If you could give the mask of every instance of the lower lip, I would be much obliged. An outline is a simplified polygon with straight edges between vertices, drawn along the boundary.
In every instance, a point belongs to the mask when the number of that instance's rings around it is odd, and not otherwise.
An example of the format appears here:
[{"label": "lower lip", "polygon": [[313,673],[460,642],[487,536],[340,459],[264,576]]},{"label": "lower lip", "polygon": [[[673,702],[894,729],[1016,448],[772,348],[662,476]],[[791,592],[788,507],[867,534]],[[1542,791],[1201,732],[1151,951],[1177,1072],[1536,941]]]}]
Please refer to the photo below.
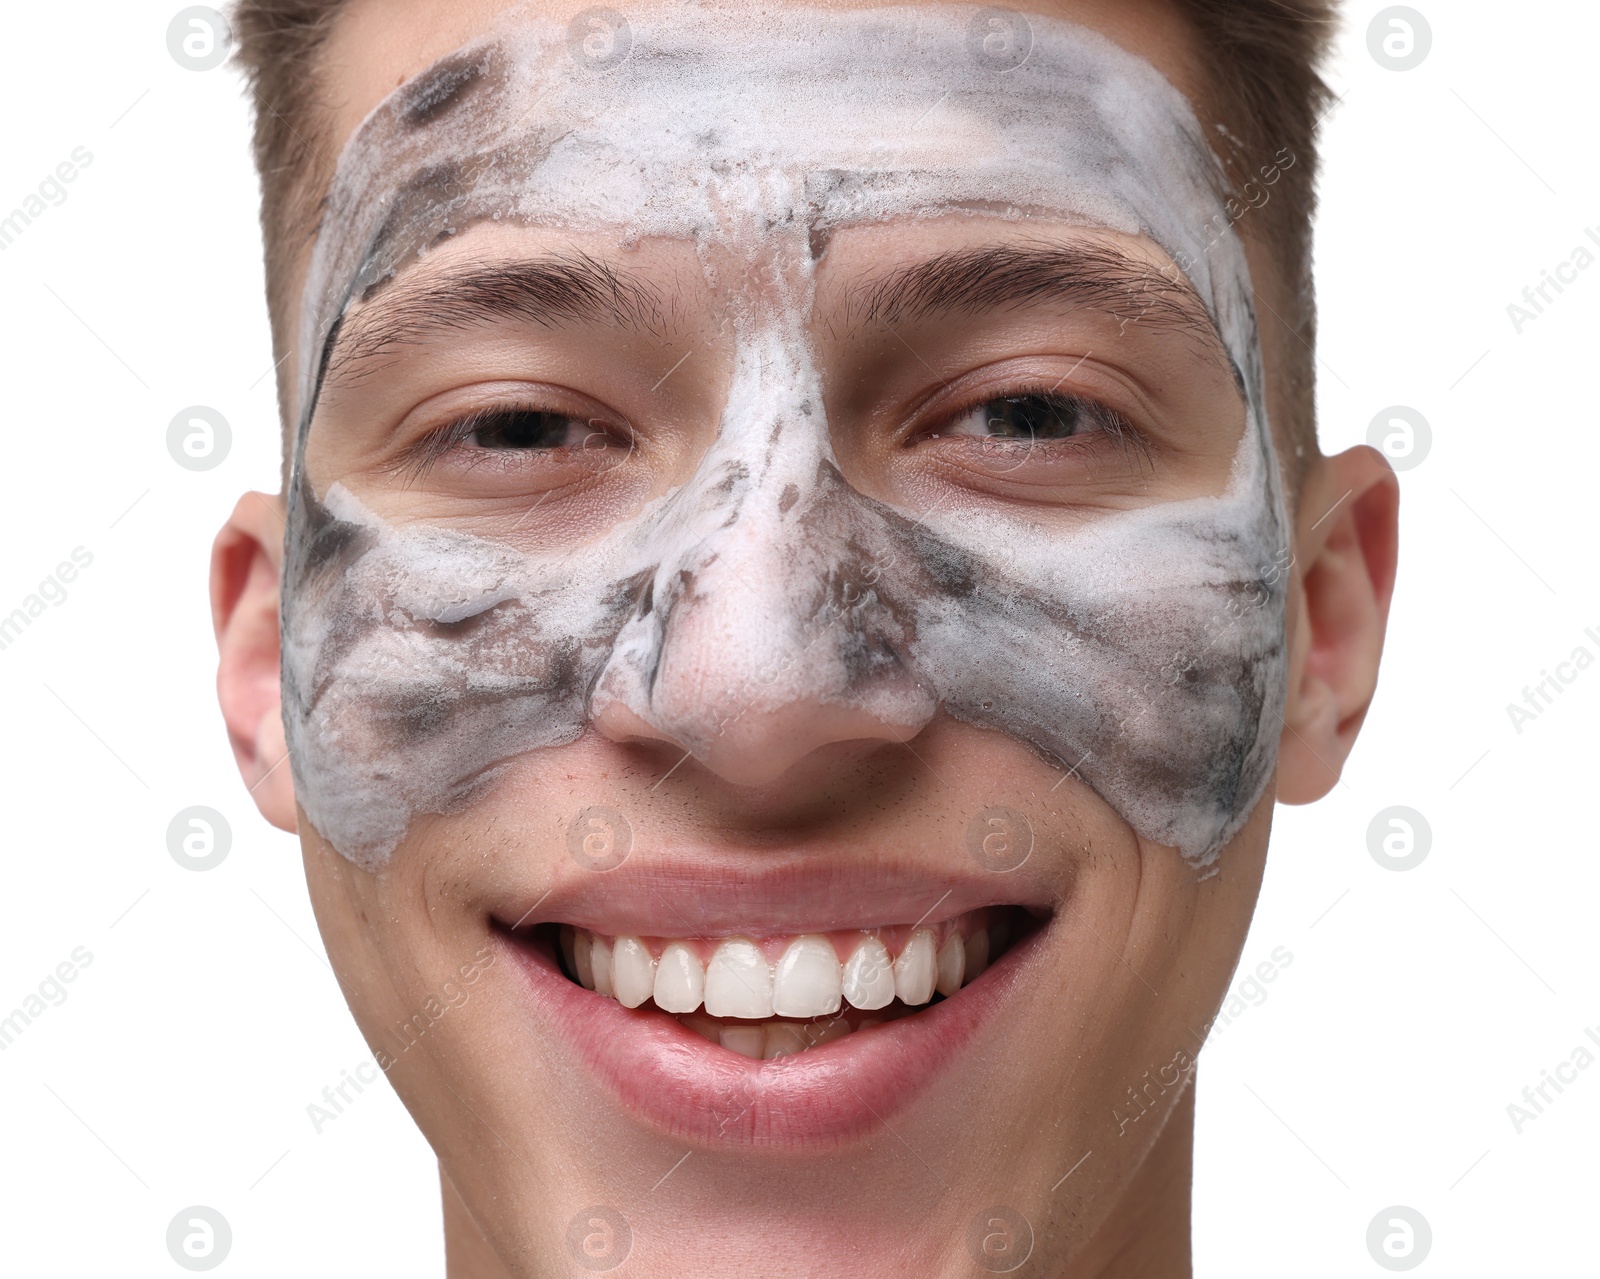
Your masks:
[{"label": "lower lip", "polygon": [[796,1054],[763,1062],[721,1049],[661,1011],[629,1008],[567,980],[546,950],[499,936],[526,977],[534,1003],[624,1109],[666,1136],[706,1147],[742,1146],[769,1149],[818,1149],[861,1140],[886,1127],[897,1112],[928,1091],[979,1034],[994,1021],[1020,985],[1019,972],[1045,933],[1041,928],[1016,941],[974,984],[923,1010]]}]

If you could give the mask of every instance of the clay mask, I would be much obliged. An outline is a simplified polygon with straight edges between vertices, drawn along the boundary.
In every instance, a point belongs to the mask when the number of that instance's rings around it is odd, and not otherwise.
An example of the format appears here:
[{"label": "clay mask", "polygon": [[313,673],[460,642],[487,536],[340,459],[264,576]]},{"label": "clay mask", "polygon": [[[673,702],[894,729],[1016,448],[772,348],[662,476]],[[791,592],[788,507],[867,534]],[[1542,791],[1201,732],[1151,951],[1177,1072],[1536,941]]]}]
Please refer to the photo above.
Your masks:
[{"label": "clay mask", "polygon": [[[1148,64],[1081,27],[966,8],[732,12],[687,7],[630,13],[626,53],[596,65],[575,54],[566,27],[521,12],[399,89],[373,111],[345,148],[330,192],[305,291],[299,377],[301,417],[292,488],[282,609],[284,716],[299,801],[311,823],[344,855],[369,869],[384,865],[416,813],[460,811],[528,751],[574,742],[601,708],[619,705],[704,759],[736,721],[810,698],[914,734],[937,711],[1011,735],[1088,784],[1140,834],[1206,868],[1250,814],[1272,772],[1284,694],[1284,513],[1266,413],[1247,266],[1226,214],[1220,170],[1185,99]],[[806,321],[812,307],[815,246],[840,227],[979,213],[1143,235],[1179,264],[1214,323],[1245,404],[1246,424],[1224,492],[1097,514],[1075,532],[1046,527],[1011,508],[902,511],[852,489],[837,466]],[[335,477],[308,478],[305,457],[322,375],[341,317],[444,239],[484,222],[689,240],[705,261],[760,263],[759,283],[731,302],[734,373],[716,438],[690,479],[579,546],[548,555],[458,529],[385,523]],[[1032,43],[1020,65],[983,42],[997,31]],[[938,128],[917,127],[937,102]]]}]

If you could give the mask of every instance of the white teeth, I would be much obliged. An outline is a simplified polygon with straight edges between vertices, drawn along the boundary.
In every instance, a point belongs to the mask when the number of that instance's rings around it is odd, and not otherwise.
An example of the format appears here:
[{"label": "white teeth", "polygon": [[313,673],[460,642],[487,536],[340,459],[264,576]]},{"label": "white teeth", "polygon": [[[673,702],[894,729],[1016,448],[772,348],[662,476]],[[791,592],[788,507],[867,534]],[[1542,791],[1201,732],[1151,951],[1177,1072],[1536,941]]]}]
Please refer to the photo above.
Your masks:
[{"label": "white teeth", "polygon": [[918,929],[894,963],[894,979],[895,993],[903,1003],[913,1006],[928,1002],[934,992],[936,977],[936,955],[933,935],[928,929]]},{"label": "white teeth", "polygon": [[873,1010],[885,1007],[895,998],[896,988],[894,972],[886,950],[877,938],[867,937],[854,951],[844,965],[842,975],[842,995],[853,1007],[863,1010]]},{"label": "white teeth", "polygon": [[655,959],[639,939],[631,936],[622,936],[616,940],[611,963],[611,976],[615,996],[626,1008],[637,1008],[653,995],[655,980]]},{"label": "white teeth", "polygon": [[962,940],[957,934],[951,934],[938,952],[936,970],[936,988],[939,993],[947,997],[959,991],[963,983],[965,963],[965,952]]},{"label": "white teeth", "polygon": [[723,1048],[750,1058],[761,1059],[763,1055],[765,1036],[764,1028],[757,1026],[726,1026],[721,1029],[720,1041]]},{"label": "white teeth", "polygon": [[803,1027],[795,1023],[779,1022],[767,1024],[762,1055],[764,1059],[773,1059],[799,1053],[809,1045]]},{"label": "white teeth", "polygon": [[727,1050],[752,1059],[769,1060],[796,1054],[849,1034],[851,1028],[843,1018],[811,1025],[789,1022],[769,1022],[758,1025],[727,1025],[718,1023],[707,1016],[697,1014],[681,1017],[683,1024],[695,1033]]},{"label": "white teeth", "polygon": [[653,989],[653,998],[658,1008],[668,1013],[690,1013],[699,1009],[704,994],[706,975],[700,961],[688,946],[679,942],[671,942],[664,949],[657,967]]},{"label": "white teeth", "polygon": [[711,1016],[761,1019],[773,1016],[773,974],[760,949],[753,943],[744,939],[731,939],[718,946],[706,971],[704,990],[706,1012]]},{"label": "white teeth", "polygon": [[600,938],[594,938],[590,949],[590,964],[596,993],[610,997],[614,997],[612,974],[612,949],[609,943]]},{"label": "white teeth", "polygon": [[[659,960],[640,936],[603,937],[566,925],[559,929],[557,941],[566,969],[585,988],[615,999],[630,1010],[653,1000],[658,1010],[683,1017],[684,1024],[711,1041],[748,1057],[769,1059],[797,1053],[852,1033],[852,1024],[839,1014],[846,1003],[854,1010],[875,1011],[897,1004],[891,1015],[929,1003],[936,993],[948,998],[979,977],[1009,942],[1010,921],[1003,916],[965,936],[956,928],[917,928],[894,958],[875,932],[861,932],[846,962],[840,965],[834,939],[817,933],[789,938],[776,965],[765,959],[775,944],[736,936],[717,943],[708,964],[698,958],[710,943],[699,938],[663,942]],[[880,1025],[882,1018],[855,1020],[856,1031]],[[765,1024],[727,1026],[713,1018]]]},{"label": "white teeth", "polygon": [[833,945],[825,937],[810,935],[797,938],[788,946],[777,966],[773,982],[772,1008],[776,1015],[809,1018],[837,1013],[841,1006],[841,969]]},{"label": "white teeth", "polygon": [[592,937],[588,934],[580,932],[575,939],[574,952],[574,965],[579,982],[585,989],[594,990],[594,981],[591,960]]},{"label": "white teeth", "polygon": [[849,1023],[841,1016],[808,1028],[805,1033],[807,1041],[811,1047],[817,1047],[851,1033]]},{"label": "white teeth", "polygon": [[978,930],[965,940],[965,970],[963,980],[964,984],[975,980],[987,968],[990,950],[988,930]]}]

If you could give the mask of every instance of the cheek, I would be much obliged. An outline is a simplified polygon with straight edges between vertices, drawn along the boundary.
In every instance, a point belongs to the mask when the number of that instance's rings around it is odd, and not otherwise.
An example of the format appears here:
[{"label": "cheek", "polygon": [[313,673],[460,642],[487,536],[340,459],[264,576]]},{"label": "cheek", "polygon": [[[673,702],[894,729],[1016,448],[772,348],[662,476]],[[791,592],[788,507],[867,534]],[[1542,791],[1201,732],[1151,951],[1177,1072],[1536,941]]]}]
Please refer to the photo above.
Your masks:
[{"label": "cheek", "polygon": [[[1195,866],[1207,866],[1249,816],[1271,773],[1285,684],[1283,528],[1270,488],[1247,468],[1224,499],[1160,505],[1103,519],[1073,538],[1056,539],[991,518],[941,526],[940,533],[962,547],[970,562],[966,595],[932,602],[919,625],[919,669],[934,680],[951,714],[1008,732],[1091,785],[1148,841],[1178,848]],[[1242,447],[1246,463],[1257,444],[1248,438]]]},{"label": "cheek", "polygon": [[545,560],[459,531],[388,527],[337,486],[324,506],[303,490],[295,507],[285,586],[284,707],[298,796],[311,822],[347,857],[370,869],[386,862],[416,814],[460,812],[483,797],[517,756],[573,742],[587,730],[594,701],[618,703],[697,755],[727,730],[729,705],[749,724],[806,703],[853,707],[863,720],[921,728],[937,709],[1025,744],[1053,774],[1079,777],[1143,836],[1206,866],[1252,810],[1271,769],[1283,694],[1285,574],[1276,571],[1275,521],[1261,494],[1123,513],[1072,537],[1054,537],[998,517],[914,521],[851,490],[828,463],[825,428],[779,411],[761,430],[729,429],[693,484],[664,509],[575,554]]},{"label": "cheek", "polygon": [[397,530],[383,524],[337,487],[325,507],[303,488],[291,513],[290,555],[285,571],[283,679],[284,717],[299,804],[319,831],[344,855],[368,870],[385,864],[415,814],[460,811],[494,781],[498,767],[528,750],[569,742],[583,731],[586,691],[584,654],[614,632],[619,603],[573,584],[605,579],[604,571],[588,576],[581,561],[542,566],[484,539],[440,530]]},{"label": "cheek", "polygon": [[301,838],[310,893],[318,927],[343,991],[369,1042],[401,1056],[392,1032],[425,1008],[430,999],[445,1007],[472,1001],[478,985],[463,978],[463,968],[471,969],[484,942],[482,914],[466,908],[459,867],[472,865],[481,857],[481,832],[453,832],[447,819],[424,815],[412,823],[411,836],[430,856],[397,860],[380,874],[369,873],[341,854],[313,827],[302,823]]}]

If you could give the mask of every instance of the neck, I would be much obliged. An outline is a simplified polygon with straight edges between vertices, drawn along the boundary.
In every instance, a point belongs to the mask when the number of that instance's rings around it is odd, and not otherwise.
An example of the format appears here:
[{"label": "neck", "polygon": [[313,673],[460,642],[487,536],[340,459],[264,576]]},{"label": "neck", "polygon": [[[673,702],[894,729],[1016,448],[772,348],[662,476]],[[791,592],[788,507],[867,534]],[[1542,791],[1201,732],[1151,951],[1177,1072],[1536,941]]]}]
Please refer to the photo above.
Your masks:
[{"label": "neck", "polygon": [[1044,1271],[1054,1279],[1104,1279],[1190,1279],[1192,1272],[1190,1227],[1196,1080],[1192,1078],[1154,1145],[1108,1217],[1070,1268]]},{"label": "neck", "polygon": [[446,1249],[446,1279],[514,1279],[484,1237],[446,1171],[441,1166],[440,1173],[443,1202],[443,1219]]}]

